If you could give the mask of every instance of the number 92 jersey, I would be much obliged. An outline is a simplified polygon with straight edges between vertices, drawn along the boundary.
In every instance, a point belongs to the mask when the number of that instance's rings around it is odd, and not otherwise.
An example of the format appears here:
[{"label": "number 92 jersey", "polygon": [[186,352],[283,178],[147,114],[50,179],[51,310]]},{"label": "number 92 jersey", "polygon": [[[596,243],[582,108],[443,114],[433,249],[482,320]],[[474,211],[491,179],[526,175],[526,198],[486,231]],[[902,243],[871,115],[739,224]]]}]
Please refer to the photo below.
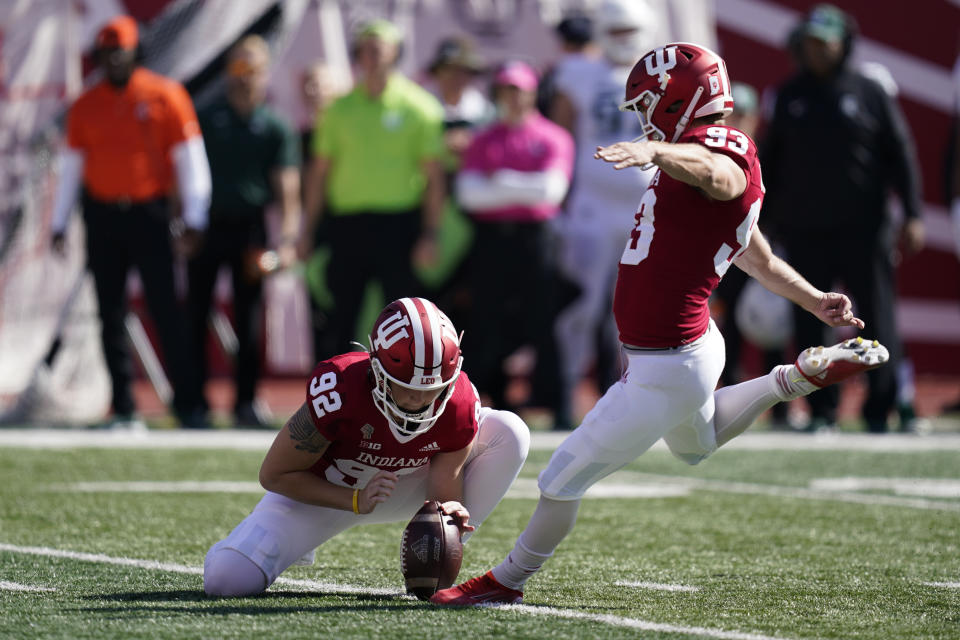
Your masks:
[{"label": "number 92 jersey", "polygon": [[373,386],[369,353],[353,352],[336,356],[317,365],[307,384],[307,403],[315,427],[330,443],[322,457],[310,470],[336,485],[362,489],[376,472],[384,469],[404,476],[426,466],[435,454],[459,450],[471,443],[477,433],[480,402],[473,386],[465,373],[460,372],[446,408],[432,428],[405,443],[401,443],[392,435],[385,417],[375,406],[372,396]]},{"label": "number 92 jersey", "polygon": [[729,201],[714,201],[697,189],[658,170],[642,198],[635,216],[636,223],[628,238],[620,261],[614,301],[614,312],[622,343],[649,348],[675,347],[693,341],[705,332],[709,323],[708,298],[733,260],[746,249],[759,216],[764,190],[755,144],[746,134],[734,128],[722,125],[704,125],[685,132],[677,142],[699,144],[731,158],[746,173],[747,185],[743,195]]}]

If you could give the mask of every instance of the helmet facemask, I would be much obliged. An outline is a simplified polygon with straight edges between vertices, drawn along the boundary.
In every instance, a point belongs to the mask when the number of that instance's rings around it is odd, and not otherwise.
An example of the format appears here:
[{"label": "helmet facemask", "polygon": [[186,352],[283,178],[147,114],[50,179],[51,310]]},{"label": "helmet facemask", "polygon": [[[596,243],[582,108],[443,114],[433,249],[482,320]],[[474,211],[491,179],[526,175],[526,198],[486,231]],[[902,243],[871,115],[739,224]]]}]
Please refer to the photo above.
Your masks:
[{"label": "helmet facemask", "polygon": [[[374,379],[372,393],[374,404],[387,420],[391,432],[399,442],[405,443],[426,432],[433,427],[445,409],[461,369],[462,356],[460,356],[455,372],[449,380],[428,386],[415,386],[402,382],[388,373],[375,355],[371,355],[371,367]],[[401,407],[394,400],[391,390],[391,384],[418,391],[442,389],[441,393],[428,405],[412,412]]]},{"label": "helmet facemask", "polygon": [[619,104],[619,111],[631,111],[635,113],[641,125],[641,135],[631,141],[635,142],[649,140],[652,141],[662,141],[666,137],[663,131],[653,124],[651,116],[660,101],[661,95],[648,90],[641,93],[631,100]]},{"label": "helmet facemask", "polygon": [[[375,322],[370,337],[370,362],[374,380],[372,394],[375,406],[387,420],[391,431],[399,442],[404,443],[431,429],[444,410],[461,371],[462,359],[460,340],[449,318],[430,301],[422,298],[401,298],[387,305]],[[394,392],[399,389],[416,393],[405,400],[406,392],[399,394],[402,401],[421,401],[428,392],[439,392],[428,405],[410,410],[404,408],[397,403]]]}]

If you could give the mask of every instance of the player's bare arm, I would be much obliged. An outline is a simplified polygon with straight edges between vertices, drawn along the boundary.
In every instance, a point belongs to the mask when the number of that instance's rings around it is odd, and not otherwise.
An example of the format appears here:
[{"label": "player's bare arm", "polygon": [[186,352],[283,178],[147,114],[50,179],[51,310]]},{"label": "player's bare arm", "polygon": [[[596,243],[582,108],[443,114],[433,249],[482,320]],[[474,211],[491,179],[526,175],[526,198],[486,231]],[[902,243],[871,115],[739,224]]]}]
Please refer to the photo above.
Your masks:
[{"label": "player's bare arm", "polygon": [[747,186],[747,178],[742,169],[726,155],[712,152],[702,145],[686,143],[677,144],[652,141],[620,142],[606,147],[598,147],[594,157],[615,164],[614,168],[618,170],[634,166],[640,167],[653,163],[673,178],[699,189],[712,199],[723,201],[733,200],[743,194]]},{"label": "player's bare arm", "polygon": [[863,321],[853,315],[851,300],[845,295],[834,292],[823,292],[812,285],[787,263],[773,253],[767,240],[757,228],[751,235],[749,244],[744,252],[733,261],[735,265],[757,280],[767,289],[792,301],[814,315],[829,326],[853,326],[861,329],[865,327]]},{"label": "player's bare arm", "polygon": [[457,518],[461,531],[472,531],[476,528],[469,524],[469,512],[461,503],[463,491],[463,469],[472,447],[472,443],[458,451],[437,454],[431,460],[428,474],[426,496],[427,500],[436,500],[441,503],[441,507],[444,512]]},{"label": "player's bare arm", "polygon": [[[287,422],[277,435],[261,466],[259,478],[261,484],[265,489],[303,503],[352,511],[354,490],[333,484],[310,471],[331,444],[314,426],[310,417],[310,408],[305,402]],[[359,513],[369,513],[388,498],[396,487],[397,477],[393,472],[381,471],[374,475],[358,495],[357,504]]]}]

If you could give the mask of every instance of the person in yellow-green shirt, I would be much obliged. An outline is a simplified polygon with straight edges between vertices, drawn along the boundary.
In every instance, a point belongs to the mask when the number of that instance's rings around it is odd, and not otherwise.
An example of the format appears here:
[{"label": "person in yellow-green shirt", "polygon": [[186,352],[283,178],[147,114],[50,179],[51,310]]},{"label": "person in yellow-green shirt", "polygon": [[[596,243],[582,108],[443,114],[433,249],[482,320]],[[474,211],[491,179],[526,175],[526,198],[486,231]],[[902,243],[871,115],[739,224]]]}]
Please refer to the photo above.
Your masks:
[{"label": "person in yellow-green shirt", "polygon": [[419,289],[412,267],[431,264],[436,258],[436,237],[444,200],[442,107],[432,95],[395,70],[402,48],[401,32],[389,22],[376,20],[362,24],[353,36],[352,53],[358,79],[355,89],[331,103],[312,143],[314,155],[306,174],[305,199],[306,227],[299,243],[302,257],[310,253],[319,221],[324,220],[323,232],[332,249],[326,277],[335,304],[319,355],[340,353],[352,339],[366,286],[372,279],[380,282],[386,300],[416,295]]}]

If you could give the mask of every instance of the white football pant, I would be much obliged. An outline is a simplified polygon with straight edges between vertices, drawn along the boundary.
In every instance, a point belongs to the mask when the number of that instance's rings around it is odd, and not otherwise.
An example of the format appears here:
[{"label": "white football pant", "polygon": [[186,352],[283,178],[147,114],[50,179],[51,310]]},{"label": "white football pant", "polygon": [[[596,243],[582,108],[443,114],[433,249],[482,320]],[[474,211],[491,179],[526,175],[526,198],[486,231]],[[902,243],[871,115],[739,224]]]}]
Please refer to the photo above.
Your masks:
[{"label": "white football pant", "polygon": [[713,420],[715,411],[714,392],[724,365],[724,340],[712,321],[708,330],[699,340],[680,348],[660,351],[627,351],[628,368],[621,380],[613,384],[585,417],[582,424],[558,447],[545,470],[539,475],[539,487],[544,496],[557,500],[575,500],[581,498],[588,487],[640,456],[662,437],[673,454],[688,463],[695,464],[717,449],[717,441]]},{"label": "white football pant", "polygon": [[[235,596],[256,594],[269,587],[281,573],[303,556],[341,532],[358,525],[408,521],[426,500],[426,482],[428,470],[427,465],[416,472],[401,476],[391,497],[369,514],[357,514],[347,511],[304,504],[268,491],[252,512],[225,538],[212,546],[206,556],[204,568],[204,590],[211,595]],[[519,473],[528,453],[530,436],[526,424],[512,412],[481,408],[479,430],[464,469],[464,494],[462,503],[470,513],[470,523],[478,528],[503,497]],[[472,534],[463,535],[464,542]]]},{"label": "white football pant", "polygon": [[573,528],[580,500],[590,486],[639,457],[661,437],[675,456],[689,464],[697,464],[751,425],[755,419],[775,404],[797,396],[780,386],[777,378],[787,367],[776,367],[770,374],[714,391],[724,365],[724,340],[711,320],[707,333],[695,342],[677,349],[654,351],[627,350],[628,368],[623,378],[612,386],[587,415],[581,425],[560,445],[539,477],[541,497],[529,523],[504,561],[492,569],[493,576],[506,587],[522,590],[526,582],[544,563]]}]

